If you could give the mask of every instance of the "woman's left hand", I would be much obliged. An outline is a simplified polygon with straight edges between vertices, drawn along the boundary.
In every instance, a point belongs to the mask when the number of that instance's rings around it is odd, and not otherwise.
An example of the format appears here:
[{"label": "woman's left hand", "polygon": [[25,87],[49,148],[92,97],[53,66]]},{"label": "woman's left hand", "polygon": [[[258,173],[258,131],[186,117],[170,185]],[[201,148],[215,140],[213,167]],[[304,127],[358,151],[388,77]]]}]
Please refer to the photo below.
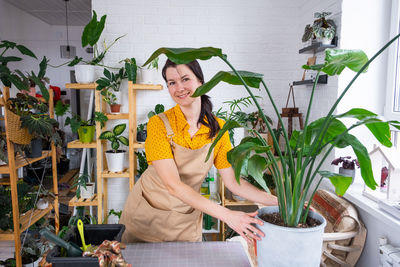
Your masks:
[{"label": "woman's left hand", "polygon": [[247,213],[239,211],[234,211],[230,210],[229,217],[225,222],[229,225],[228,226],[239,234],[250,244],[252,244],[254,238],[256,240],[261,240],[261,237],[263,237],[266,235],[260,230],[251,224],[263,225],[263,221],[254,217],[257,215],[257,211],[251,213]]}]

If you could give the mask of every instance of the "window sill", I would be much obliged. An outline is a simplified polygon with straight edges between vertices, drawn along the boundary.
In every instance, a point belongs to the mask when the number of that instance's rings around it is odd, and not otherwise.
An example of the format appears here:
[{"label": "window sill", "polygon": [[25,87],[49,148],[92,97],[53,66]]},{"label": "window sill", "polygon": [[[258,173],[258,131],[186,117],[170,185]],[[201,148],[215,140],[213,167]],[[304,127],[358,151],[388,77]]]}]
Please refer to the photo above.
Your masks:
[{"label": "window sill", "polygon": [[400,229],[400,220],[396,219],[395,217],[384,211],[378,207],[378,203],[370,199],[362,194],[364,186],[363,184],[358,184],[354,183],[356,184],[351,185],[348,190],[344,196],[347,200],[353,203],[354,205],[363,210],[378,220],[383,222],[397,229]]}]

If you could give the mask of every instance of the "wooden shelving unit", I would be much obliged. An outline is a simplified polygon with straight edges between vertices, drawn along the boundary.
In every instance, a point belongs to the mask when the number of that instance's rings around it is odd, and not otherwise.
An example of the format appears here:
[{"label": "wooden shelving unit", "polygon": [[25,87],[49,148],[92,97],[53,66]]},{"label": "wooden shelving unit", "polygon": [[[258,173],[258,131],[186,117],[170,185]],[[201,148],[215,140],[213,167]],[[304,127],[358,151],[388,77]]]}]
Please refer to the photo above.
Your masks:
[{"label": "wooden shelving unit", "polygon": [[96,142],[94,141],[90,143],[82,143],[82,142],[78,140],[73,140],[75,141],[70,142],[67,144],[67,148],[96,148]]},{"label": "wooden shelving unit", "polygon": [[[27,229],[41,218],[54,209],[55,211],[55,224],[56,234],[59,230],[59,214],[57,169],[56,154],[56,149],[54,143],[51,143],[51,151],[44,151],[41,157],[35,158],[25,158],[21,155],[13,156],[15,155],[14,144],[10,141],[7,130],[8,125],[7,114],[4,115],[5,122],[7,146],[8,158],[9,163],[6,165],[0,166],[0,174],[9,174],[10,176],[7,182],[8,182],[11,188],[12,207],[14,231],[0,231],[0,240],[14,240],[15,244],[15,251],[16,263],[18,267],[22,265],[20,249],[21,249],[21,242],[20,237],[21,233]],[[17,184],[18,178],[17,173],[17,169],[47,157],[52,157],[53,192],[55,196],[53,203],[50,203],[48,208],[41,210],[35,208],[27,212],[23,216],[19,213]],[[51,118],[54,118],[54,113],[53,90],[49,88],[49,114]],[[4,87],[0,101],[0,105],[4,105],[9,97],[10,96],[8,87]]]},{"label": "wooden shelving unit", "polygon": [[[107,149],[106,143],[107,142],[98,138],[102,131],[100,123],[96,122],[97,164],[97,184],[98,204],[98,221],[102,221],[108,209],[107,206],[108,195],[107,188],[107,183],[108,179],[123,178],[129,178],[129,189],[132,190],[137,167],[137,161],[136,156],[134,153],[135,150],[144,148],[144,143],[140,143],[136,141],[137,122],[136,121],[136,104],[137,90],[163,90],[163,85],[143,84],[133,84],[130,80],[128,83],[128,97],[129,113],[106,113],[109,120],[113,120],[124,119],[128,120],[129,125],[128,128],[129,133],[128,134],[129,144],[128,155],[129,167],[122,172],[114,173],[109,171],[106,163],[104,154]],[[106,107],[106,105],[101,96],[100,91],[96,91],[95,98],[95,111],[105,113]]]}]

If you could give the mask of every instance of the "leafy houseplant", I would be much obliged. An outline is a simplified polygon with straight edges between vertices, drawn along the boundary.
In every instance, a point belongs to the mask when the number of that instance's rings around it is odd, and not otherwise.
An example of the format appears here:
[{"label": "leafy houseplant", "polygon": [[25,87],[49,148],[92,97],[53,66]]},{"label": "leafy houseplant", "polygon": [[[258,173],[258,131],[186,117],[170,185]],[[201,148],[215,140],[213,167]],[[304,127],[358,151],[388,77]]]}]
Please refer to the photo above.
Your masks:
[{"label": "leafy houseplant", "polygon": [[[145,142],[145,141],[147,137],[147,131],[146,129],[147,123],[142,123],[144,124],[139,124],[137,128],[137,133],[136,140],[139,142]],[[163,112],[164,112],[165,108],[163,104],[156,104],[155,109],[149,112],[148,113],[147,115],[148,119],[149,119],[155,115],[159,114]]]},{"label": "leafy houseplant", "polygon": [[106,155],[108,166],[109,171],[114,172],[119,172],[123,170],[123,167],[125,155],[126,150],[119,150],[120,143],[127,146],[129,145],[129,141],[126,137],[121,135],[126,128],[126,124],[119,124],[114,127],[112,131],[105,131],[100,134],[99,138],[102,140],[107,140],[111,142],[111,150],[106,150]]},{"label": "leafy houseplant", "polygon": [[331,12],[323,12],[321,13],[317,12],[313,14],[315,19],[312,26],[310,24],[306,25],[302,39],[303,43],[309,40],[310,39],[317,39],[315,38],[321,39],[324,44],[330,44],[332,39],[334,38],[336,31],[336,25],[333,20],[325,18],[331,14]]},{"label": "leafy houseplant", "polygon": [[[23,58],[19,56],[6,56],[5,54],[8,50],[12,50],[16,49],[22,55],[28,56],[37,59],[36,55],[30,50],[26,47],[22,45],[12,42],[5,40],[0,40],[0,60],[1,64],[0,71],[0,79],[3,84],[8,87],[11,87],[12,83],[19,91],[29,91],[29,84],[28,79],[19,69],[11,70],[7,65],[8,63],[13,62],[19,62],[23,60]],[[44,98],[48,100],[49,96],[46,88],[42,81],[44,77],[44,75],[47,65],[47,60],[45,56],[39,65],[41,67],[37,76],[33,71],[29,76],[30,80],[40,87],[41,92]]]},{"label": "leafy houseplant", "polygon": [[83,198],[89,198],[93,196],[94,192],[95,183],[91,182],[91,177],[85,174],[79,175],[81,174],[77,174],[75,177],[73,187],[77,187],[76,194],[76,196],[78,199],[82,197]]},{"label": "leafy houseplant", "polygon": [[[96,81],[97,85],[96,90],[101,91],[101,95],[103,96],[103,100],[110,105],[111,112],[120,112],[121,101],[120,90],[120,86],[123,79],[128,78],[124,68],[122,66],[117,73],[112,73],[105,68],[103,73],[105,77],[102,77]],[[116,97],[118,93],[119,97]]]},{"label": "leafy houseplant", "polygon": [[135,151],[135,155],[137,156],[138,160],[138,166],[137,173],[140,177],[148,167],[148,163],[146,157],[146,155],[144,151]]},{"label": "leafy houseplant", "polygon": [[340,157],[333,160],[331,164],[334,165],[341,165],[339,168],[339,174],[341,174],[347,177],[351,177],[352,179],[352,183],[354,182],[355,174],[355,169],[356,165],[359,169],[360,166],[358,161],[356,160],[358,159],[351,159],[351,156],[348,156],[344,157]]},{"label": "leafy houseplant", "polygon": [[[269,189],[262,178],[264,172],[268,170],[273,175],[278,201],[278,207],[269,207],[259,210],[259,216],[264,219],[264,214],[278,212],[284,226],[294,228],[305,223],[310,216],[317,217],[323,224],[314,228],[317,233],[314,246],[301,244],[305,237],[300,237],[296,241],[280,240],[273,240],[269,233],[268,222],[264,224],[262,231],[269,237],[257,242],[258,250],[271,249],[278,259],[279,264],[284,257],[281,253],[286,250],[301,253],[291,259],[308,259],[312,262],[307,266],[318,265],[322,243],[322,235],[325,221],[323,217],[309,210],[314,195],[323,178],[329,178],[337,193],[343,196],[351,182],[351,178],[327,171],[319,170],[327,157],[334,148],[352,147],[360,165],[362,177],[368,187],[375,189],[377,185],[373,177],[371,162],[367,150],[357,137],[348,132],[354,128],[362,125],[366,126],[380,143],[386,146],[392,146],[390,139],[390,124],[400,130],[400,123],[396,121],[382,121],[377,114],[361,108],[354,108],[342,114],[334,115],[335,109],[359,75],[367,69],[368,65],[392,43],[400,36],[398,35],[390,41],[369,60],[363,51],[357,50],[327,49],[325,53],[325,64],[302,67],[317,70],[317,81],[321,71],[331,75],[340,74],[346,66],[357,73],[340,95],[326,116],[309,123],[309,121],[316,85],[315,81],[311,92],[304,125],[304,130],[293,132],[290,141],[283,123],[281,115],[261,74],[244,71],[237,71],[228,60],[227,55],[223,54],[221,49],[210,47],[205,47],[197,49],[183,48],[161,48],[155,51],[145,64],[161,54],[165,54],[168,58],[177,64],[184,64],[196,59],[206,60],[215,57],[219,58],[227,64],[233,71],[220,71],[209,81],[200,86],[192,96],[197,97],[208,92],[216,85],[222,81],[235,85],[243,85],[255,104],[269,131],[273,132],[271,126],[261,108],[250,87],[257,88],[262,84],[266,92],[281,125],[284,139],[285,152],[281,151],[276,137],[272,135],[273,140],[278,156],[274,156],[265,140],[255,131],[255,136],[246,137],[242,142],[228,153],[228,159],[233,166],[236,179],[240,183],[240,177],[250,175],[269,193]],[[217,136],[209,151],[208,158],[216,143],[228,129],[242,126],[234,121],[227,121]],[[358,121],[348,128],[339,120],[342,118],[352,118]],[[275,264],[259,252],[258,256],[259,262],[267,259],[268,264]],[[269,241],[279,242],[287,242],[283,244],[268,244]],[[296,230],[287,237],[294,239]],[[285,248],[284,245],[293,245],[296,247]],[[317,155],[321,156],[317,162]],[[308,199],[308,204],[304,207]]]}]

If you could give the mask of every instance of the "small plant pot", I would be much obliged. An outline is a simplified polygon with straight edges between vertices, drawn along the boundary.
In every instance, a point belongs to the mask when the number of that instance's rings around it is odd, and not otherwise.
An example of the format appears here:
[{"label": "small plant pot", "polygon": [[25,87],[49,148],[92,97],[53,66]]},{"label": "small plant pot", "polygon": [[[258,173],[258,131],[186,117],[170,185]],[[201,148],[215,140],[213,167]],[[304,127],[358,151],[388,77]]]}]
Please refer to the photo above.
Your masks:
[{"label": "small plant pot", "polygon": [[95,187],[95,183],[90,182],[92,183],[86,183],[86,190],[85,188],[81,186],[80,191],[81,192],[80,194],[81,198],[89,199],[90,198],[94,195]]},{"label": "small plant pot", "polygon": [[110,109],[111,113],[118,113],[120,112],[121,104],[110,104]]},{"label": "small plant pot", "polygon": [[95,66],[93,65],[87,65],[84,64],[80,65],[76,65],[75,68],[75,77],[77,82],[85,84],[92,83],[96,80],[95,70]]},{"label": "small plant pot", "polygon": [[345,169],[342,167],[340,167],[339,170],[339,174],[341,174],[348,177],[352,177],[352,183],[350,184],[353,184],[355,176],[355,169]]},{"label": "small plant pot", "polygon": [[25,152],[25,156],[28,158],[36,158],[42,156],[42,139],[38,138],[34,138],[36,139],[32,139],[30,145],[30,149],[26,149]]},{"label": "small plant pot", "polygon": [[42,210],[46,209],[48,207],[49,203],[46,199],[41,198],[41,200],[40,198],[36,204],[37,209]]},{"label": "small plant pot", "polygon": [[153,69],[141,69],[141,83],[144,84],[152,84],[153,80],[153,73],[154,73]]},{"label": "small plant pot", "polygon": [[93,141],[94,137],[95,130],[95,126],[82,126],[78,129],[78,133],[79,139],[82,143],[90,143]]},{"label": "small plant pot", "polygon": [[114,153],[113,150],[108,150],[110,151],[106,151],[106,157],[107,161],[108,169],[110,172],[122,172],[124,168],[124,164],[126,151],[124,150],[117,150],[117,153]]},{"label": "small plant pot", "polygon": [[40,183],[40,179],[45,176],[44,175],[45,169],[43,165],[39,164],[38,165],[32,164],[34,165],[29,165],[25,167],[26,169],[26,176],[23,178],[26,183],[33,185],[37,185]]},{"label": "small plant pot", "polygon": [[147,137],[147,130],[145,130],[137,132],[137,135],[136,140],[139,142],[145,142],[145,141]]},{"label": "small plant pot", "polygon": [[58,174],[62,175],[68,172],[70,163],[70,159],[69,159],[64,155],[63,154],[60,158],[60,162],[57,163],[57,170]]}]

